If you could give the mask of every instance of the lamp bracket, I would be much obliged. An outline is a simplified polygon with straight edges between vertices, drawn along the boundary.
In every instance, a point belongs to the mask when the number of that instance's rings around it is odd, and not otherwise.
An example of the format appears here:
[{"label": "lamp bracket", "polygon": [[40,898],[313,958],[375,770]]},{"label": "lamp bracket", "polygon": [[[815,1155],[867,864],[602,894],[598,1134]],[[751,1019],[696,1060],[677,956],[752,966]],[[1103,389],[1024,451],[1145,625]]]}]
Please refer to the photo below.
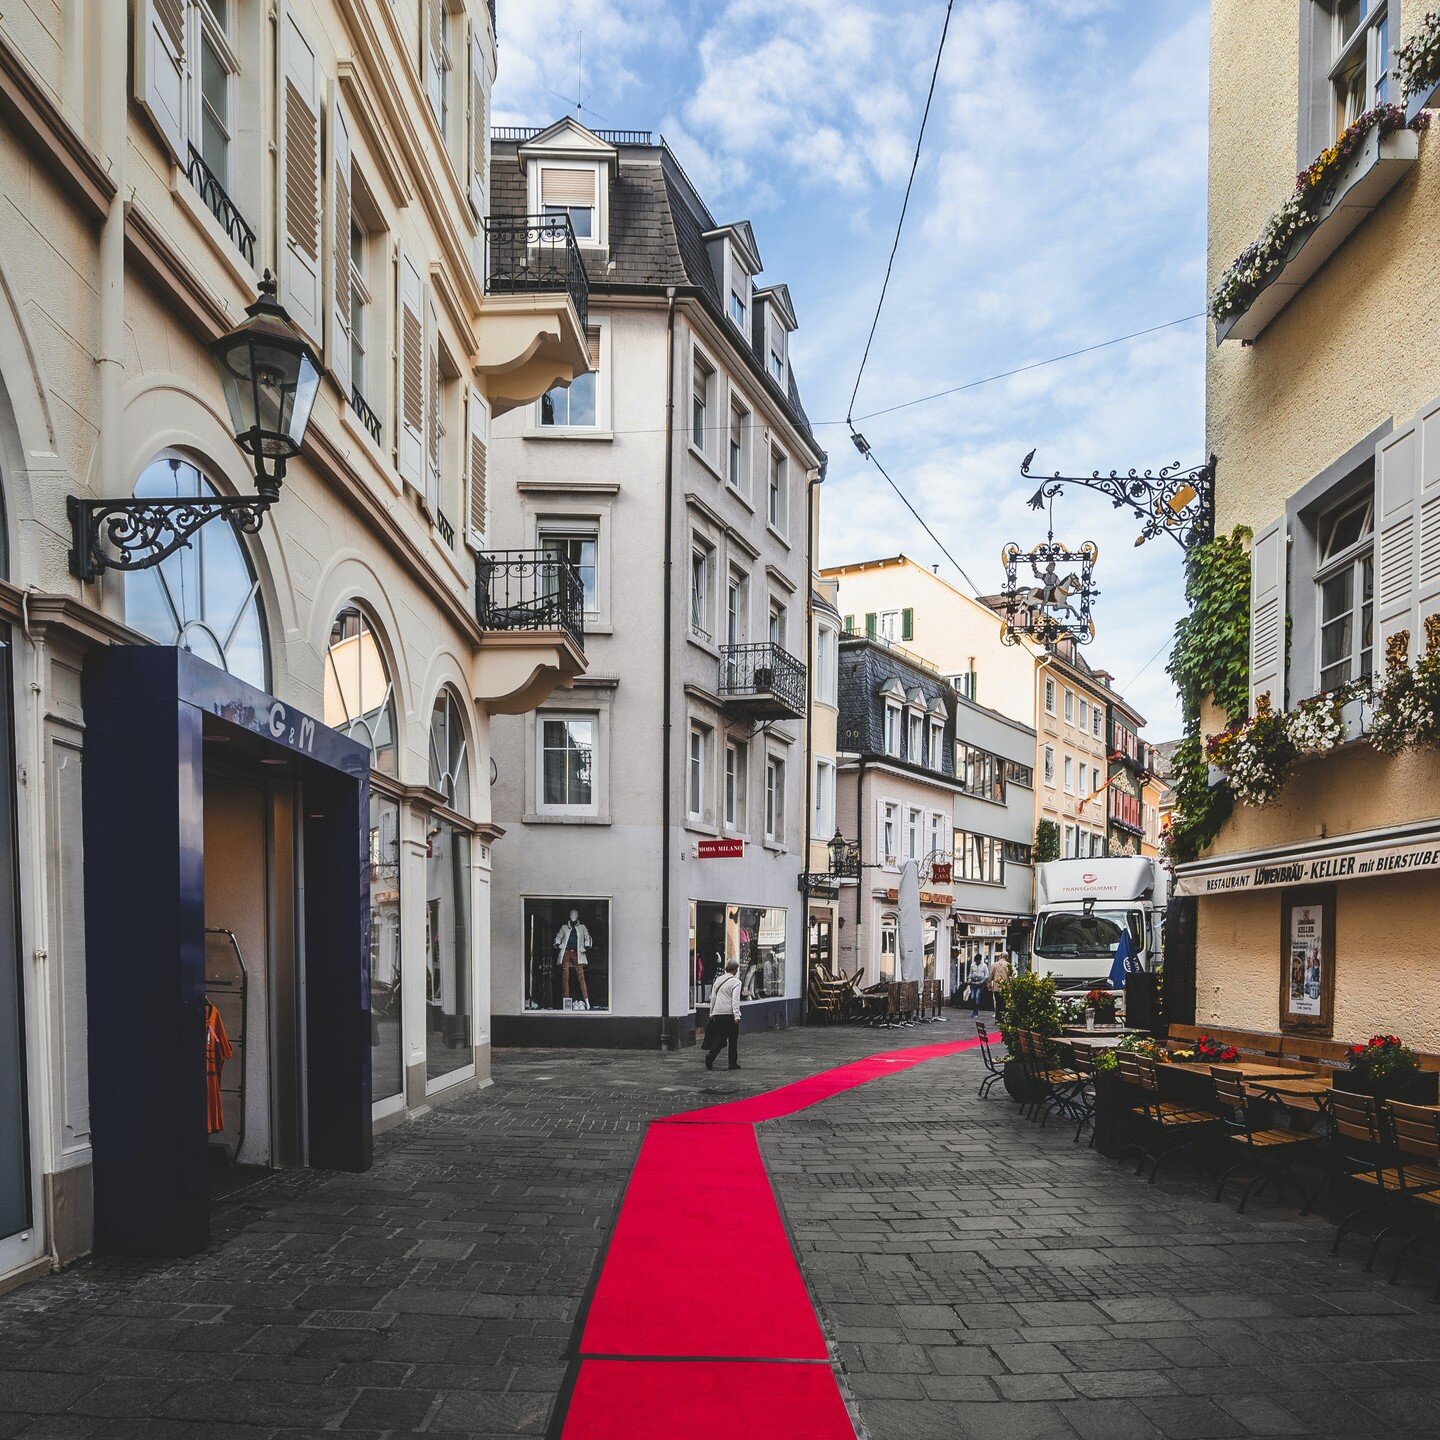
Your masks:
[{"label": "lamp bracket", "polygon": [[239,533],[254,534],[260,530],[273,497],[203,497],[107,500],[84,499],[73,495],[66,498],[72,533],[69,568],[82,582],[94,581],[103,570],[135,571],[155,567],[180,548],[189,546],[194,535],[210,521],[224,517]]},{"label": "lamp bracket", "polygon": [[[1079,486],[1105,495],[1116,509],[1129,508],[1143,525],[1136,545],[1163,533],[1170,536],[1185,552],[1214,538],[1216,455],[1212,455],[1204,464],[1183,471],[1177,463],[1158,470],[1094,472],[1089,476],[1064,477],[1057,472],[1045,478],[1028,503],[1032,509],[1041,510],[1067,485]],[[1032,450],[1021,464],[1021,476],[1032,479],[1031,465],[1036,451]]]}]

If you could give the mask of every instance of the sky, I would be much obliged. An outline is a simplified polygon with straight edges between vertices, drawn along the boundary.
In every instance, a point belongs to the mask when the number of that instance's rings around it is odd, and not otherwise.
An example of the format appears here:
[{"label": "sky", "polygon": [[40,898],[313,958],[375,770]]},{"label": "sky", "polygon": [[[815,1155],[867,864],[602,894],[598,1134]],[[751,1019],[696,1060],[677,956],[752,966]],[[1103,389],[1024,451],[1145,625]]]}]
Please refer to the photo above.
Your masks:
[{"label": "sky", "polygon": [[[1204,311],[1207,15],[1206,0],[957,0],[904,234],[854,414],[876,455],[982,592],[1002,586],[1001,546],[1044,540],[1046,521],[1025,506],[1037,484],[1018,473],[1032,447],[1038,469],[1074,474],[1202,461],[1205,324],[1201,319],[881,416],[888,407]],[[720,223],[750,219],[766,266],[760,283],[788,283],[800,323],[791,358],[803,400],[831,460],[822,500],[820,563],[830,565],[902,552],[965,583],[849,439],[844,422],[893,237],[945,10],[944,0],[500,0],[496,123],[542,124],[572,112],[595,127],[651,129],[664,135]],[[1153,741],[1179,734],[1178,704],[1164,668],[1170,633],[1183,605],[1182,552],[1165,537],[1134,549],[1137,523],[1100,496],[1072,488],[1055,503],[1056,539],[1098,544],[1096,637],[1085,653],[1148,718]]]}]

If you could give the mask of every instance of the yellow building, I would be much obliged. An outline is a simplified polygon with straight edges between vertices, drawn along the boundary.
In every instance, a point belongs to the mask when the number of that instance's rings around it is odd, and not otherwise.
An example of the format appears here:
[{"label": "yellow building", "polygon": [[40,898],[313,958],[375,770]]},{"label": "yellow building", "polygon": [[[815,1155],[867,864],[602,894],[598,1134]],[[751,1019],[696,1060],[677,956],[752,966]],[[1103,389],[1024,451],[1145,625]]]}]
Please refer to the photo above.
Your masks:
[{"label": "yellow building", "polygon": [[[1216,0],[1212,6],[1209,268],[1216,341],[1207,364],[1208,447],[1219,456],[1217,531],[1252,530],[1250,698],[1290,714],[1309,698],[1383,669],[1392,645],[1410,662],[1424,649],[1424,621],[1440,609],[1440,351],[1434,339],[1440,305],[1440,159],[1436,139],[1407,126],[1431,96],[1433,75],[1409,95],[1399,44],[1424,27],[1424,6],[1374,0],[1367,6],[1288,0]],[[1364,736],[1374,723],[1370,705],[1355,699],[1344,708],[1345,741],[1325,754],[1304,756],[1271,804],[1240,804],[1198,861],[1178,867],[1178,891],[1198,899],[1197,1021],[1356,1040],[1382,1030],[1421,1048],[1440,1049],[1440,883],[1440,752],[1426,747],[1387,757]],[[1312,193],[1300,196],[1301,233],[1266,228],[1303,169],[1335,143]],[[1236,270],[1230,262],[1260,237],[1261,248]],[[1213,734],[1226,719],[1211,706],[1202,723]],[[1409,106],[1407,115],[1373,110],[1386,102]]]}]

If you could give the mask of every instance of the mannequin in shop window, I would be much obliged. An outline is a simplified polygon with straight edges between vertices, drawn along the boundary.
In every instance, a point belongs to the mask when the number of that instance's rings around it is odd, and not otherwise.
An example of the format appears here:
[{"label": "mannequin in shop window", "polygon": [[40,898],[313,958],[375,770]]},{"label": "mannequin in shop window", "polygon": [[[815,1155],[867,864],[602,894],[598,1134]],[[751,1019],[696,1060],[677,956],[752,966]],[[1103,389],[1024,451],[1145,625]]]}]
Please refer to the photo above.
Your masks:
[{"label": "mannequin in shop window", "polygon": [[562,973],[562,991],[565,1001],[571,1001],[570,987],[572,971],[578,982],[580,998],[575,1007],[584,1010],[590,1009],[586,974],[589,953],[594,947],[594,940],[585,924],[580,920],[578,910],[571,907],[567,921],[557,931],[554,943],[557,954],[557,961]]}]

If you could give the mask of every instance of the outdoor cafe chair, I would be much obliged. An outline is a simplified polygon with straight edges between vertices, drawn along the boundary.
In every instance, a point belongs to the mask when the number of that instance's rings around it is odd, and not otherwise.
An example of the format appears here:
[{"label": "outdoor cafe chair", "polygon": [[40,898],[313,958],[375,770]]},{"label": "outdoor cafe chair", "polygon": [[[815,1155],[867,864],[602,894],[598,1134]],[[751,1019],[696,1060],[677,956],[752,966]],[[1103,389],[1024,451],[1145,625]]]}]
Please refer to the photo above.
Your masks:
[{"label": "outdoor cafe chair", "polygon": [[1028,1109],[1028,1119],[1040,1121],[1042,1128],[1048,1121],[1050,1113],[1057,1110],[1073,1118],[1074,1112],[1074,1093],[1081,1083],[1081,1077],[1071,1068],[1059,1063],[1055,1053],[1058,1043],[1033,1031],[1022,1031],[1022,1057],[1037,1096]]},{"label": "outdoor cafe chair", "polygon": [[[1392,1267],[1390,1283],[1396,1283],[1404,1260],[1417,1251],[1432,1234],[1435,1221],[1440,1218],[1440,1109],[1391,1101],[1383,1105],[1393,1142],[1393,1151],[1400,1191],[1406,1201],[1426,1212],[1425,1224],[1404,1242]],[[1440,1302],[1440,1278],[1432,1298]]]},{"label": "outdoor cafe chair", "polygon": [[984,1021],[979,1019],[975,1021],[981,1056],[987,1073],[982,1079],[978,1093],[978,1098],[985,1099],[996,1083],[1003,1080],[1003,1066],[997,1062],[990,1041],[988,1028]]},{"label": "outdoor cafe chair", "polygon": [[[1386,1119],[1377,1100],[1366,1094],[1335,1089],[1327,1100],[1331,1123],[1332,1174],[1341,1174],[1371,1188],[1371,1199],[1339,1221],[1332,1241],[1331,1256],[1338,1255],[1343,1238],[1361,1218],[1378,1211],[1396,1210],[1401,1200],[1399,1172],[1391,1162],[1392,1148]],[[1382,1241],[1399,1222],[1398,1216],[1373,1235],[1364,1270],[1370,1273]]]},{"label": "outdoor cafe chair", "polygon": [[1096,1100],[1096,1073],[1094,1065],[1095,1055],[1099,1053],[1095,1047],[1083,1041],[1073,1040],[1070,1044],[1072,1067],[1079,1080],[1074,1092],[1073,1101],[1077,1123],[1073,1143],[1077,1143],[1083,1130],[1088,1123],[1092,1126],[1091,1147],[1096,1143],[1093,1128]]},{"label": "outdoor cafe chair", "polygon": [[1210,1067],[1216,1096],[1222,1110],[1222,1122],[1229,1129],[1229,1142],[1240,1157],[1221,1174],[1213,1199],[1218,1203],[1231,1176],[1249,1169],[1257,1171],[1246,1184],[1237,1207],[1237,1213],[1243,1213],[1252,1193],[1261,1193],[1273,1180],[1283,1200],[1284,1191],[1280,1181],[1291,1180],[1303,1200],[1302,1213],[1308,1213],[1312,1200],[1290,1164],[1290,1159],[1318,1145],[1319,1137],[1312,1134],[1270,1127],[1255,1128],[1243,1077],[1222,1067]]},{"label": "outdoor cafe chair", "polygon": [[1219,1117],[1211,1112],[1160,1099],[1157,1063],[1150,1058],[1134,1054],[1122,1053],[1117,1056],[1122,1076],[1140,1094],[1142,1127],[1141,1156],[1135,1172],[1138,1177],[1149,1161],[1151,1169],[1148,1183],[1154,1185],[1161,1161],[1183,1154],[1190,1154],[1212,1137],[1219,1127]]}]

